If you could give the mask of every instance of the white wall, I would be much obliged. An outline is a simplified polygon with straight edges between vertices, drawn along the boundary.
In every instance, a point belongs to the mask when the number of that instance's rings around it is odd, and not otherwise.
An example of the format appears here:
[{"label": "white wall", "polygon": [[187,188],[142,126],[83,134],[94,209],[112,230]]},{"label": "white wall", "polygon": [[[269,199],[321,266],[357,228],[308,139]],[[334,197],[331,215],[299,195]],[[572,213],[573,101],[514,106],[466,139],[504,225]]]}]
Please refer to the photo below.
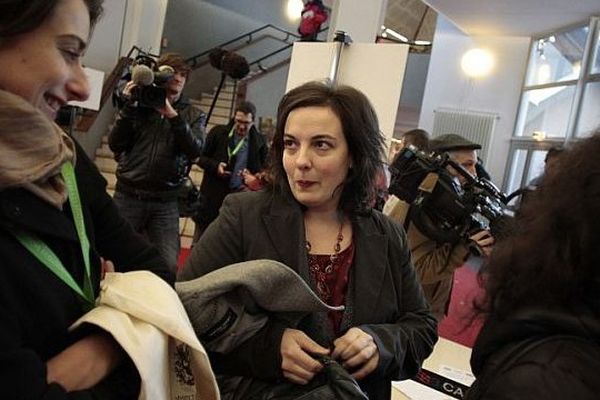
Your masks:
[{"label": "white wall", "polygon": [[[160,44],[168,0],[104,0],[104,14],[96,26],[82,63],[88,67],[104,71],[106,79],[113,70],[120,56],[126,54],[133,45],[156,53],[160,52]],[[108,125],[113,119],[114,111],[109,100],[96,119],[91,129],[83,134],[76,135],[88,155],[93,158],[95,150],[100,144],[102,136],[106,134]]]},{"label": "white wall", "polygon": [[121,45],[121,38],[125,16],[125,8],[127,3],[122,0],[104,0],[104,14],[95,27],[89,46],[83,61],[86,66],[104,71],[106,78],[115,66],[118,59]]},{"label": "white wall", "polygon": [[159,54],[165,17],[168,3],[168,0],[128,0],[127,5],[126,16],[121,48],[121,55],[126,55],[129,50],[135,45],[144,50],[154,54]]},{"label": "white wall", "polygon": [[[419,123],[419,127],[431,132],[433,126],[434,110],[443,107],[498,113],[499,117],[490,149],[489,159],[486,166],[496,184],[500,184],[504,175],[510,142],[513,131],[526,64],[530,39],[526,37],[473,37],[466,35],[441,15],[438,18]],[[474,47],[486,48],[495,55],[495,67],[492,73],[487,77],[476,80],[466,77],[460,67],[461,58],[466,51]]]},{"label": "white wall", "polygon": [[273,118],[274,122],[276,120],[278,103],[285,93],[285,88],[289,70],[289,64],[266,74],[259,79],[248,84],[246,95],[246,100],[253,102],[257,109],[257,116],[256,120],[261,117]]},{"label": "white wall", "polygon": [[107,78],[115,66],[120,56],[125,55],[135,45],[145,50],[149,50],[156,55],[160,52],[160,46],[168,0],[104,0],[104,13],[95,28],[87,51],[83,61],[86,66],[104,71]]},{"label": "white wall", "polygon": [[333,6],[329,22],[330,26],[328,33],[327,41],[332,41],[334,37],[335,31],[341,30],[345,32],[351,37],[354,42],[363,43],[371,43],[375,42],[376,37],[384,20],[388,0],[335,0]]}]

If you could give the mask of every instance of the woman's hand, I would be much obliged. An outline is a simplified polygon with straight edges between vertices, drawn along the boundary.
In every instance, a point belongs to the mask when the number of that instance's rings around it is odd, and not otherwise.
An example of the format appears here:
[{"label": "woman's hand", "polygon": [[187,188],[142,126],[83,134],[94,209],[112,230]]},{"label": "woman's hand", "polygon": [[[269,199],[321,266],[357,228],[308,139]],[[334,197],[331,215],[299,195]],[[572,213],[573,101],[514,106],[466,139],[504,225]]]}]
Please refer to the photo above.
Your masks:
[{"label": "woman's hand", "polygon": [[61,385],[67,392],[90,389],[107,376],[113,369],[117,367],[123,358],[124,352],[109,333],[98,333],[83,338],[67,348],[47,362],[47,383],[55,382]]},{"label": "woman's hand", "polygon": [[316,343],[303,332],[299,330],[287,328],[283,334],[281,344],[282,366],[283,374],[285,378],[294,383],[303,385],[308,383],[323,367],[321,363],[313,358],[311,354],[327,355],[330,351]]},{"label": "woman's hand", "polygon": [[334,350],[331,357],[340,361],[344,368],[353,371],[352,375],[355,379],[359,380],[367,376],[377,367],[379,360],[379,351],[372,337],[361,329],[354,327],[347,331],[344,335],[334,341]]},{"label": "woman's hand", "polygon": [[115,268],[113,263],[109,260],[105,260],[105,259],[101,257],[101,279],[104,279],[105,275],[110,272],[115,272]]}]

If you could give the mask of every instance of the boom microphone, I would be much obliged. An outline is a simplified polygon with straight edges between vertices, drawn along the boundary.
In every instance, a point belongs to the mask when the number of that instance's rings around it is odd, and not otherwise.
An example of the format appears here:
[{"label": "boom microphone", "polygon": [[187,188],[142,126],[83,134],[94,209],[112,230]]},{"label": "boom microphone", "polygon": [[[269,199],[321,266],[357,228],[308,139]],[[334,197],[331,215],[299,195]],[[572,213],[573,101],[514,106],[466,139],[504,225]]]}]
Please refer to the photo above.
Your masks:
[{"label": "boom microphone", "polygon": [[144,65],[136,65],[132,70],[132,81],[136,84],[140,86],[147,86],[152,84],[154,80],[154,74],[152,70],[148,66]]},{"label": "boom microphone", "polygon": [[246,59],[242,56],[233,52],[229,52],[223,57],[222,62],[222,71],[229,75],[232,78],[237,80],[245,77],[249,72],[249,65]]},{"label": "boom microphone", "polygon": [[238,80],[244,78],[249,72],[249,65],[246,59],[242,55],[219,48],[214,48],[209,54],[210,64],[215,68],[230,76],[232,78]]}]

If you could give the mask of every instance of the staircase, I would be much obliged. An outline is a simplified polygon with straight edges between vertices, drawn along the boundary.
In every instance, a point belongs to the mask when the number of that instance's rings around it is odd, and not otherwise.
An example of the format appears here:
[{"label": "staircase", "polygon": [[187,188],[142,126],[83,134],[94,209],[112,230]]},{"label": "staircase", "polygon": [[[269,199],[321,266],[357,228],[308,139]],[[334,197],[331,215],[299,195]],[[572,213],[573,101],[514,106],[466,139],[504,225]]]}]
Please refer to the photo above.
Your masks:
[{"label": "staircase", "polygon": [[[116,182],[116,174],[117,163],[114,159],[114,155],[108,145],[108,136],[106,135],[102,139],[101,146],[96,150],[95,157],[95,163],[101,173],[108,182],[107,191],[111,196],[114,194]],[[232,103],[236,97],[234,93],[235,87],[234,83],[227,80],[224,86],[220,93],[207,128],[207,133],[216,125],[227,124],[230,120]],[[194,222],[189,218],[180,218],[180,226],[179,230],[181,239],[181,247],[190,249],[194,231]],[[208,113],[215,93],[202,93],[201,100],[191,100],[192,105],[201,109],[203,112]],[[191,178],[196,185],[200,185],[204,171],[195,164],[190,173]]]}]

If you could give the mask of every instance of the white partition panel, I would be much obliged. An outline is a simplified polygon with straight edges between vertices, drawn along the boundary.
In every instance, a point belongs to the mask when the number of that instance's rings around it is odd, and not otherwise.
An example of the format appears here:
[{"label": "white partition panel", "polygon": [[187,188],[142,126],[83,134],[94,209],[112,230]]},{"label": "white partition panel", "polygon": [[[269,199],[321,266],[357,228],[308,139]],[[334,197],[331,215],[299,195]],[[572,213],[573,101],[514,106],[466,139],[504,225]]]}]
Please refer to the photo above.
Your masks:
[{"label": "white partition panel", "polygon": [[[344,46],[340,58],[337,79],[338,83],[352,86],[362,91],[372,103],[379,118],[380,128],[389,144],[393,133],[409,47],[405,45],[385,44],[353,43]],[[287,91],[306,82],[314,80],[322,80],[328,78],[337,53],[337,43],[295,42],[293,49],[286,90]]]}]

